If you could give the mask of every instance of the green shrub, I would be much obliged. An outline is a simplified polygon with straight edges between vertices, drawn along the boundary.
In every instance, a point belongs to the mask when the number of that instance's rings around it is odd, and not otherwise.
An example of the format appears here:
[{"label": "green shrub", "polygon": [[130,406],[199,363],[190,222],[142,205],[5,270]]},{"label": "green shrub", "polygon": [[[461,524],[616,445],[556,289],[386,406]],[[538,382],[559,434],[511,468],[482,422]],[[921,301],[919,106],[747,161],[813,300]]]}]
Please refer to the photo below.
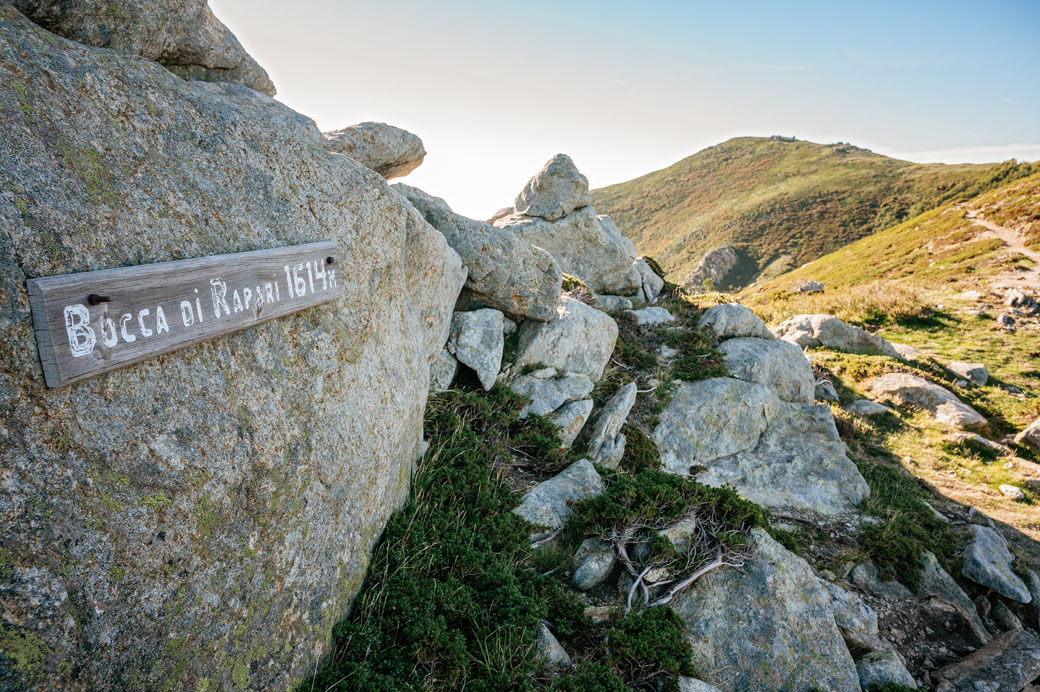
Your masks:
[{"label": "green shrub", "polygon": [[641,428],[634,424],[626,423],[621,427],[621,433],[626,437],[626,442],[624,452],[620,462],[620,468],[631,474],[636,474],[644,469],[660,470],[661,458],[656,443],[646,435]]},{"label": "green shrub", "polygon": [[670,335],[667,342],[670,347],[679,350],[679,355],[671,367],[671,376],[687,382],[716,377],[723,377],[728,375],[723,355],[718,349],[712,336],[707,330],[699,328],[685,328]]}]

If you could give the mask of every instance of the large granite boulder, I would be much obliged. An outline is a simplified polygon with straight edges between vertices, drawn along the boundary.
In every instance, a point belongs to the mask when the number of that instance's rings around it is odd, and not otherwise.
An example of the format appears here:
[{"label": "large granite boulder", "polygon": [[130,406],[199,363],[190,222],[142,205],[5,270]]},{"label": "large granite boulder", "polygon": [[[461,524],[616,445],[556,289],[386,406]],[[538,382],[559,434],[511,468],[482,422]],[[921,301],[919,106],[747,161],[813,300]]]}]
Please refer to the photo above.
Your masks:
[{"label": "large granite boulder", "polygon": [[568,296],[562,296],[557,306],[555,319],[542,323],[526,321],[519,326],[519,344],[515,364],[516,368],[521,369],[528,366],[551,367],[559,371],[584,374],[594,382],[600,378],[616,343],[618,328],[613,319],[605,313]]},{"label": "large granite boulder", "polygon": [[564,154],[558,154],[547,162],[541,171],[529,180],[514,202],[514,209],[516,213],[552,221],[565,217],[575,210],[589,205],[591,200],[587,178],[578,171],[572,159]]},{"label": "large granite boulder", "polygon": [[868,389],[875,398],[889,398],[901,405],[922,409],[938,421],[957,428],[970,430],[984,427],[987,423],[986,419],[972,408],[958,399],[952,392],[941,386],[917,376],[899,372],[886,374],[873,379]]},{"label": "large granite boulder", "polygon": [[162,3],[151,0],[12,0],[13,5],[35,23],[58,35],[90,46],[108,48],[129,55],[138,55],[157,62],[184,79],[226,82],[245,85],[270,96],[275,95],[275,88],[266,71],[249,56],[232,32],[214,16],[206,0],[166,0]]},{"label": "large granite boulder", "polygon": [[820,346],[848,353],[879,354],[899,359],[899,353],[891,343],[858,327],[850,325],[831,315],[821,314],[793,316],[779,325],[773,332],[778,338],[792,342],[803,348]]},{"label": "large granite boulder", "polygon": [[781,399],[795,403],[810,404],[814,402],[815,378],[811,368],[800,348],[786,341],[753,337],[736,337],[722,342],[719,347],[724,356],[726,366],[730,374],[735,378],[771,387]]},{"label": "large granite boulder", "polygon": [[[327,150],[314,122],[244,85],[184,81],[157,63],[56,38],[0,3],[0,351],[4,365],[0,377],[0,542],[3,546],[0,687],[7,689],[287,689],[312,671],[327,649],[332,626],[348,612],[386,518],[407,496],[411,467],[420,449],[430,362],[438,356],[465,271],[446,241],[373,172]],[[29,278],[321,241],[337,241],[345,298],[53,391],[45,387],[24,284]],[[19,662],[11,643],[28,642],[33,654]]]},{"label": "large granite boulder", "polygon": [[687,624],[687,637],[693,648],[693,663],[700,677],[725,692],[752,690],[771,692],[791,690],[823,689],[832,692],[860,692],[857,669],[831,612],[830,598],[807,563],[778,544],[763,530],[754,528],[749,539],[749,557],[742,569],[720,568],[706,574],[673,603],[673,608]]},{"label": "large granite boulder", "polygon": [[663,469],[681,475],[693,474],[697,480],[713,486],[731,485],[743,496],[766,507],[808,509],[827,514],[837,514],[850,510],[869,495],[869,488],[857,469],[847,456],[844,443],[840,440],[828,405],[796,404],[782,401],[770,387],[731,378],[714,378],[690,383],[678,382],[669,401],[659,416],[659,423],[651,435],[661,451]]},{"label": "large granite boulder", "polygon": [[636,251],[634,245],[622,235],[610,217],[597,215],[592,207],[586,206],[554,221],[549,221],[540,217],[517,214],[507,215],[495,221],[496,227],[508,230],[533,245],[544,249],[553,255],[564,273],[578,277],[595,293],[629,296],[642,288],[642,277],[636,264]]},{"label": "large granite boulder", "polygon": [[323,133],[330,151],[346,155],[387,179],[405,176],[421,164],[426,154],[422,141],[418,136],[403,129],[379,122],[365,122]]},{"label": "large granite boulder", "polygon": [[466,289],[472,292],[477,302],[512,315],[528,317],[533,320],[546,321],[555,317],[562,284],[562,271],[548,253],[505,230],[455,214],[445,201],[416,188],[398,183],[392,186],[418,210],[431,225],[443,234],[450,246],[458,253],[468,270]]}]

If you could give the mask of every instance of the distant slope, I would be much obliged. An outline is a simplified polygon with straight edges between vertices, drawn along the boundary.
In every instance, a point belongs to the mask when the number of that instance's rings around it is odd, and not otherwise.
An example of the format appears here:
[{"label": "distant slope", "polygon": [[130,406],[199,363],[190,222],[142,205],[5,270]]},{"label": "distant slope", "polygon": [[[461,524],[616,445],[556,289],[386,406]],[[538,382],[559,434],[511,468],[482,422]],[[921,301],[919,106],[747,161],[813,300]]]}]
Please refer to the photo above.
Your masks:
[{"label": "distant slope", "polygon": [[1014,163],[974,165],[917,164],[885,157],[847,144],[824,145],[778,137],[768,138],[742,137],[703,150],[667,168],[624,183],[592,191],[593,202],[598,212],[610,214],[642,253],[653,255],[679,284],[695,268],[704,253],[725,244],[733,244],[748,258],[738,280],[743,285],[762,270],[764,278],[775,276],[858,239],[953,199],[968,199],[1003,182],[1040,170],[1036,165]]}]

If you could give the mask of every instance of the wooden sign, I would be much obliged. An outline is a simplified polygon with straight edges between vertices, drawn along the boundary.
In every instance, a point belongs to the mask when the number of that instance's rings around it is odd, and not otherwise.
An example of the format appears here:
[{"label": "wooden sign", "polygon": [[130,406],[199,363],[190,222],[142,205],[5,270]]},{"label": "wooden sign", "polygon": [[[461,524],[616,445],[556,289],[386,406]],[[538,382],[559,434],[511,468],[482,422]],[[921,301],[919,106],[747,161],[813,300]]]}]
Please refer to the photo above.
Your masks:
[{"label": "wooden sign", "polygon": [[337,274],[339,255],[335,242],[322,242],[309,244],[27,280],[35,332],[47,386],[59,387],[335,299],[343,294]]}]

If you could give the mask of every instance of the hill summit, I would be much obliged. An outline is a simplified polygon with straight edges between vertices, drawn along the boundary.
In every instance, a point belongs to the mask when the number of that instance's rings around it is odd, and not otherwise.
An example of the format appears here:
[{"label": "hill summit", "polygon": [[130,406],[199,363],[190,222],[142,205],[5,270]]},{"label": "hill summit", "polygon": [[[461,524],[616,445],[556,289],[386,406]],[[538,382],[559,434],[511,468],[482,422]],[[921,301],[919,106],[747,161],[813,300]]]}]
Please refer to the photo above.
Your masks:
[{"label": "hill summit", "polygon": [[1036,170],[1036,165],[1015,163],[971,165],[918,164],[886,157],[848,143],[819,144],[788,137],[738,137],[698,152],[669,167],[629,181],[592,191],[592,200],[597,209],[615,219],[620,229],[642,252],[654,256],[676,281],[686,281],[707,252],[729,244],[736,249],[739,260],[717,287],[730,288],[745,286],[757,278],[771,278],[863,237],[952,200],[966,199]]}]

